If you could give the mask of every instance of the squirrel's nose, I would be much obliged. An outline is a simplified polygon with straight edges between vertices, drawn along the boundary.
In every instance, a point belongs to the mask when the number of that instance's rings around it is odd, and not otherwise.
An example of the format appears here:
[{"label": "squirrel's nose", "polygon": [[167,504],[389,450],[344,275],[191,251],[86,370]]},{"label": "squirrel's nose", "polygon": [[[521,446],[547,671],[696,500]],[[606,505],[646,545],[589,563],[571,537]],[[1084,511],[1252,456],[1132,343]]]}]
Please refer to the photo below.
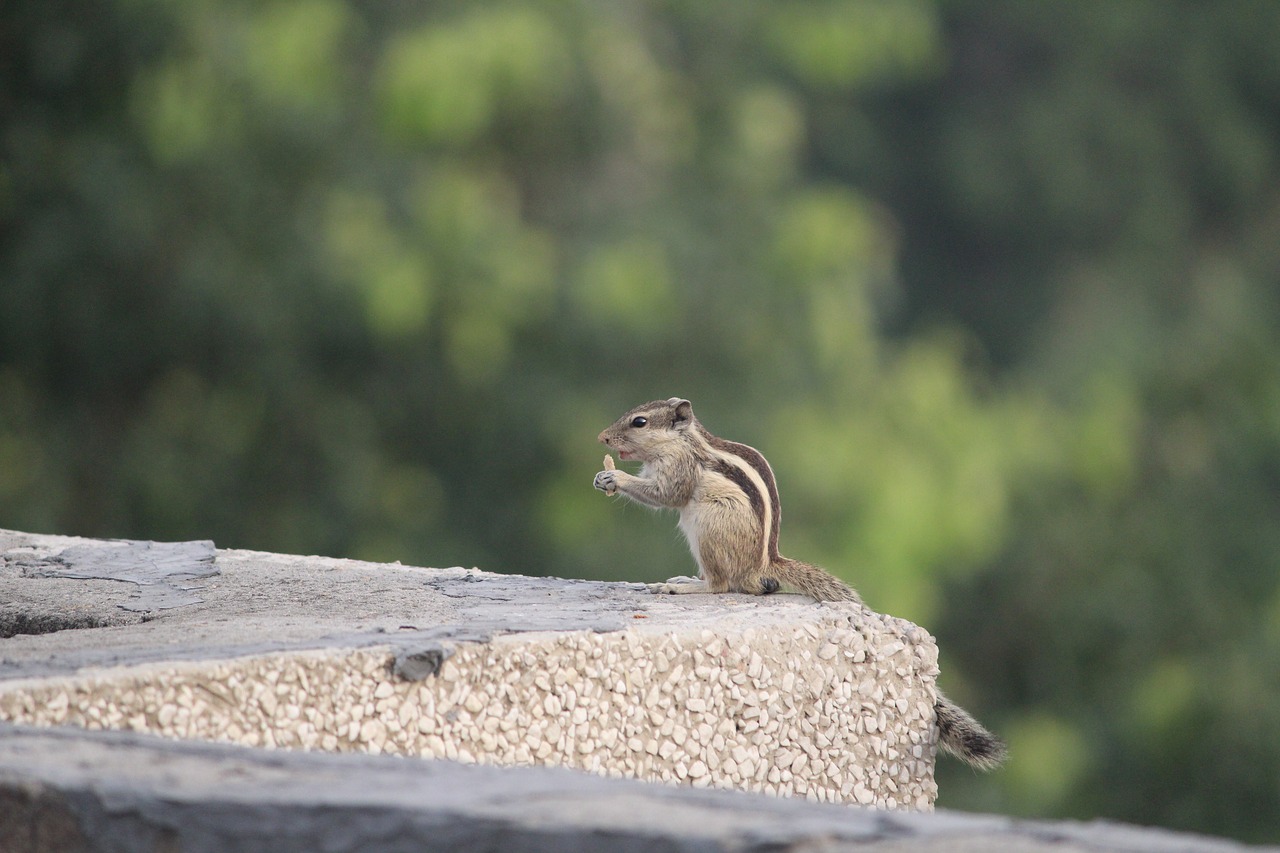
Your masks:
[{"label": "squirrel's nose", "polygon": [[607,431],[602,431],[598,436],[598,441],[607,445],[611,445],[610,439],[607,435]]}]

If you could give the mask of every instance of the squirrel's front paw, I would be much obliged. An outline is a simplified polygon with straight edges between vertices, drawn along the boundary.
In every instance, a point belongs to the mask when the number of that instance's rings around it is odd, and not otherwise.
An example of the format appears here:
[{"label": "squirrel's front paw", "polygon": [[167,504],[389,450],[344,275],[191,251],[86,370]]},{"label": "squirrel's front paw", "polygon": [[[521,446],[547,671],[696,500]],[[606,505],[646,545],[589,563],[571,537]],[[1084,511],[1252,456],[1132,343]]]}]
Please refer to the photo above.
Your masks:
[{"label": "squirrel's front paw", "polygon": [[594,488],[601,491],[610,496],[614,495],[618,489],[618,476],[619,472],[616,470],[604,470],[596,473],[593,484]]}]

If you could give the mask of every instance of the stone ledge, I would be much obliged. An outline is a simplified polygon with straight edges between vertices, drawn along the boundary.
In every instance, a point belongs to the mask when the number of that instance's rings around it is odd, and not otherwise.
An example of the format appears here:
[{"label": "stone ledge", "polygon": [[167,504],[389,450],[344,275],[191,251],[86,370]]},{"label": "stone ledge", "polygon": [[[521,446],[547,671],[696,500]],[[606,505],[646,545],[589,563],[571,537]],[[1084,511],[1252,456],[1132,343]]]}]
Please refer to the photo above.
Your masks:
[{"label": "stone ledge", "polygon": [[[796,596],[651,596],[640,586],[504,576],[458,568],[440,570],[225,550],[217,551],[213,576],[191,577],[165,596],[140,596],[120,554],[147,551],[131,544],[3,532],[0,536],[0,599],[50,612],[73,590],[83,616],[103,620],[121,605],[137,610],[139,600],[184,601],[128,624],[10,638],[0,653],[0,721],[129,730],[258,746],[400,754],[504,765],[554,765],[696,787],[724,787],[893,809],[931,809],[934,799],[936,646],[926,631],[850,604],[817,604]],[[101,550],[115,573],[108,584],[88,566],[64,572],[67,549],[79,559]],[[62,577],[47,577],[47,563],[60,559]]]},{"label": "stone ledge", "polygon": [[0,726],[0,849],[10,853],[92,853],[119,850],[179,850],[188,853],[289,853],[324,849],[336,853],[388,853],[392,851],[544,853],[550,850],[761,853],[781,850],[994,853],[1234,853],[1252,849],[1231,842],[1112,824],[1041,823],[950,813],[892,813],[724,791],[680,789],[545,768],[465,767],[454,762],[264,750],[191,742],[175,742],[129,733]]}]

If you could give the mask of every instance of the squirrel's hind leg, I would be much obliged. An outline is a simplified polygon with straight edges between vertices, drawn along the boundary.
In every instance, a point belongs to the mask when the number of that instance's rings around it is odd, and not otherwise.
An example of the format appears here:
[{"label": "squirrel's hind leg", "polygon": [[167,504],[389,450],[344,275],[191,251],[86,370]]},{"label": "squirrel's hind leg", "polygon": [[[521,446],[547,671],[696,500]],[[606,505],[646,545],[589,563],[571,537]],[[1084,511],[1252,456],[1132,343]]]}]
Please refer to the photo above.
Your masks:
[{"label": "squirrel's hind leg", "polygon": [[778,592],[781,587],[780,583],[776,578],[761,574],[751,574],[732,591],[761,596],[768,595]]}]

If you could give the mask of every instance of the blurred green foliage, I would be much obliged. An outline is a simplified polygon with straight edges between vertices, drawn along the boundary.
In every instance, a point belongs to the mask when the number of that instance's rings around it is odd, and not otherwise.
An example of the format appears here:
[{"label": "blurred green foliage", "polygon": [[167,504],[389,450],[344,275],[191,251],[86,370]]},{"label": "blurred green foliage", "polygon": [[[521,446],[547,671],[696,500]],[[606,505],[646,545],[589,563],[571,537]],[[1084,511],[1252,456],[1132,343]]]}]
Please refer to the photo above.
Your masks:
[{"label": "blurred green foliage", "polygon": [[351,0],[12,0],[0,13],[0,526],[88,535],[216,539],[220,545],[596,578],[653,580],[690,570],[671,518],[608,502],[589,487],[602,455],[595,433],[629,405],[658,396],[687,395],[712,431],[761,447],[773,462],[787,506],[784,550],[842,574],[875,606],[938,631],[947,689],[1012,741],[1009,768],[983,779],[943,762],[942,804],[1023,814],[1115,817],[1275,842],[1280,832],[1280,171],[1280,4],[1259,0],[1024,3],[1013,0],[627,0],[489,0],[390,5]]}]

